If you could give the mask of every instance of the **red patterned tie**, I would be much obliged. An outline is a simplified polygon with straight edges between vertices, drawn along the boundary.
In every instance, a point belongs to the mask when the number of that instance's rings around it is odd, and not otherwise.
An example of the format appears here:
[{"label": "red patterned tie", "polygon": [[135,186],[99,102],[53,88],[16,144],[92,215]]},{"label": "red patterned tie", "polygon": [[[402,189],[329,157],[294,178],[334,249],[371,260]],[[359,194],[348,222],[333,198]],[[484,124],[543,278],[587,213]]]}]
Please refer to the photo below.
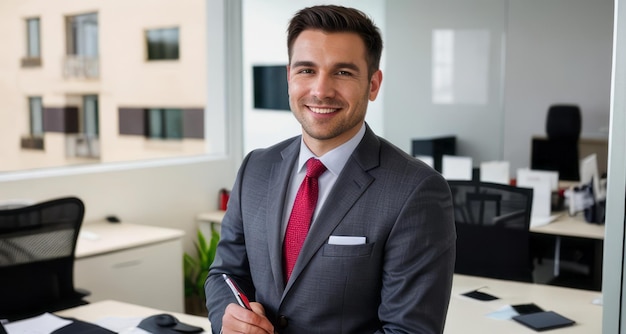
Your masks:
[{"label": "red patterned tie", "polygon": [[318,177],[327,169],[319,159],[312,158],[307,161],[307,173],[297,193],[290,216],[285,236],[283,253],[284,259],[284,266],[285,282],[287,282],[291,274],[301,248],[308,232],[312,218],[318,199]]}]

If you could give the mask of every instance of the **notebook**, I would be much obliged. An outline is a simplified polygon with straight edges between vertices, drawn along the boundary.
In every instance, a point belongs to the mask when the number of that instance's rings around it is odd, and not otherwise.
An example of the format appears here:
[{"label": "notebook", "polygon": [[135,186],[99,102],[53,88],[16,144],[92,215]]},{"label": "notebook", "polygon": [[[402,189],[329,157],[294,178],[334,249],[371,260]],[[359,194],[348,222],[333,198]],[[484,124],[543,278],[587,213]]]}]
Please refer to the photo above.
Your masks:
[{"label": "notebook", "polygon": [[552,311],[543,311],[545,312],[540,312],[521,315],[513,317],[514,320],[536,331],[542,331],[564,327],[573,325],[576,322]]}]

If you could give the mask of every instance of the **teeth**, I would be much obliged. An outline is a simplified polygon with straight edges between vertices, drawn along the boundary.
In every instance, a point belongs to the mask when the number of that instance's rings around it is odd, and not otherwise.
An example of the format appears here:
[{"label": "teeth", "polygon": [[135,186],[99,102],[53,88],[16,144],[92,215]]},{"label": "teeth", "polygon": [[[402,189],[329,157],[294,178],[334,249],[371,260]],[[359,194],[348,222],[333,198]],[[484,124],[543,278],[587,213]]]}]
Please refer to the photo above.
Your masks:
[{"label": "teeth", "polygon": [[331,113],[337,110],[338,109],[332,108],[321,108],[309,107],[311,111],[316,112],[314,113],[325,114]]}]

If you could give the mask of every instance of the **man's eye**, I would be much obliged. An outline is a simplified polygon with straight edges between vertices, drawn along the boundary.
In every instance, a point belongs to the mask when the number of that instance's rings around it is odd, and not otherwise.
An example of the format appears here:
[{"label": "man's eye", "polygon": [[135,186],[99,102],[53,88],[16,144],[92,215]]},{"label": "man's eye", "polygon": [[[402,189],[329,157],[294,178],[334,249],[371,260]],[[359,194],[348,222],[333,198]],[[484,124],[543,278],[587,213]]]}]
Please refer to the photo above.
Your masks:
[{"label": "man's eye", "polygon": [[338,71],[337,74],[343,76],[351,76],[352,74],[351,72],[345,71]]},{"label": "man's eye", "polygon": [[313,73],[313,70],[309,69],[303,69],[297,72],[300,73],[305,74],[309,74]]}]

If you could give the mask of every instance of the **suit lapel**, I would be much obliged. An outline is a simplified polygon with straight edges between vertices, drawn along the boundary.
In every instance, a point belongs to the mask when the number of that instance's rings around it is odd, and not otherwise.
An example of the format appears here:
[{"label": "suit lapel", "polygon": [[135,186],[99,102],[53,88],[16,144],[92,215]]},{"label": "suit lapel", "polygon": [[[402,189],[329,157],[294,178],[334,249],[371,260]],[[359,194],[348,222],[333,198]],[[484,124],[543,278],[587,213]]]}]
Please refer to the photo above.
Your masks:
[{"label": "suit lapel", "polygon": [[379,165],[379,155],[380,143],[378,139],[368,127],[364,137],[344,167],[309,232],[301,250],[300,256],[294,268],[290,281],[286,287],[284,297],[292,285],[317,252],[327,241],[333,230],[339,225],[346,214],[375,179],[367,172]]},{"label": "suit lapel", "polygon": [[266,224],[268,239],[268,247],[270,254],[270,261],[275,284],[277,291],[281,294],[284,288],[283,270],[282,263],[282,223],[286,194],[290,176],[297,159],[300,145],[300,137],[297,137],[290,145],[281,152],[282,159],[273,163],[271,167],[270,177],[267,197],[268,205],[267,209],[268,217]]}]

